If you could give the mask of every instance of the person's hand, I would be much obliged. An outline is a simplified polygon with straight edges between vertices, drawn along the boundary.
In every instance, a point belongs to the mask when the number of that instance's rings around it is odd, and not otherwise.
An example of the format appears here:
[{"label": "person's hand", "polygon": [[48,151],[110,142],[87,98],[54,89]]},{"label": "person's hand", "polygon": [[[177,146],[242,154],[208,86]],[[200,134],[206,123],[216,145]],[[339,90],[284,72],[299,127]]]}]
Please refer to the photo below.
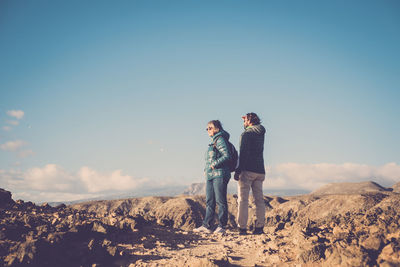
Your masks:
[{"label": "person's hand", "polygon": [[211,169],[214,170],[214,166],[211,166]]},{"label": "person's hand", "polygon": [[234,176],[234,180],[239,181],[239,173],[235,173]]}]

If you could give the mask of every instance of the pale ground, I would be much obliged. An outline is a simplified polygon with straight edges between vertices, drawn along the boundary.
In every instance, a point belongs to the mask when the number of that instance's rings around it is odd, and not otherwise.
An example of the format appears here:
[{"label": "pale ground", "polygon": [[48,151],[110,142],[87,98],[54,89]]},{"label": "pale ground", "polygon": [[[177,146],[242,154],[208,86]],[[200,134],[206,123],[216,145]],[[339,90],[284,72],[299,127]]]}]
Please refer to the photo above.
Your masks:
[{"label": "pale ground", "polygon": [[152,227],[147,230],[142,228],[142,234],[131,237],[141,241],[138,243],[128,241],[123,244],[119,244],[119,249],[124,259],[116,264],[123,266],[281,266],[295,266],[291,259],[297,256],[290,249],[294,245],[287,239],[290,238],[290,233],[284,229],[278,233],[274,233],[274,227],[265,227],[266,233],[261,235],[241,235],[236,231],[228,230],[224,235],[218,234],[194,233],[190,231],[185,231],[170,229],[163,227]]}]

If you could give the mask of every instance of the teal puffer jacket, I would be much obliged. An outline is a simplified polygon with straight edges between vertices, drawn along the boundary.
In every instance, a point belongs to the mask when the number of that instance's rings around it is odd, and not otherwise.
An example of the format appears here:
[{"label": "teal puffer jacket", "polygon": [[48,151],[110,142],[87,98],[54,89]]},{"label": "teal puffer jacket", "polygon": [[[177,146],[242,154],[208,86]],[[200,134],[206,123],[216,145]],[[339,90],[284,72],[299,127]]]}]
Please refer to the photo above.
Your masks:
[{"label": "teal puffer jacket", "polygon": [[[226,131],[222,130],[216,134],[212,138],[212,143],[208,145],[208,149],[205,158],[206,162],[205,167],[205,173],[206,179],[210,180],[216,178],[230,178],[231,174],[227,163],[231,156],[229,151],[227,142],[230,136]],[[217,140],[215,146],[214,145],[215,140]],[[210,168],[214,166],[214,169]]]}]

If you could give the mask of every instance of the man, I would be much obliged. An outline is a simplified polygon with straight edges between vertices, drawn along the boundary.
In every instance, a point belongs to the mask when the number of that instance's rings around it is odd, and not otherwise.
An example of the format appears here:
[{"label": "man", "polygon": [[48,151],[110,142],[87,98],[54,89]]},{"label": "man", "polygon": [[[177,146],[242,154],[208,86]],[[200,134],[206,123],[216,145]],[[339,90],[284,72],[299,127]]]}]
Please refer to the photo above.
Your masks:
[{"label": "man", "polygon": [[237,217],[240,235],[245,235],[247,232],[248,210],[248,202],[250,187],[251,187],[256,207],[256,222],[253,234],[262,234],[265,220],[265,206],[262,189],[265,176],[265,171],[263,155],[264,143],[264,139],[266,130],[260,123],[259,117],[254,113],[248,113],[242,117],[245,129],[240,138],[240,144],[239,165],[235,172],[234,179],[238,181],[238,212]]}]

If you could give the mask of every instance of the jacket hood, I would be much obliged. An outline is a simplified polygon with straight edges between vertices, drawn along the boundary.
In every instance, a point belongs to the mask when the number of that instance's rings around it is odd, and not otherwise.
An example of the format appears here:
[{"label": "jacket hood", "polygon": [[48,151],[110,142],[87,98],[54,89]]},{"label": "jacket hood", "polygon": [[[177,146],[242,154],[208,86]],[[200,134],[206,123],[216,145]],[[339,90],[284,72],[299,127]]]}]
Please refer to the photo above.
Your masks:
[{"label": "jacket hood", "polygon": [[213,139],[213,142],[217,137],[221,136],[225,138],[227,140],[229,140],[230,136],[230,134],[224,130],[220,130],[217,134],[214,135],[212,139]]},{"label": "jacket hood", "polygon": [[266,133],[266,129],[260,124],[259,125],[255,125],[247,127],[245,131],[248,132],[252,132],[260,135],[264,135]]}]

